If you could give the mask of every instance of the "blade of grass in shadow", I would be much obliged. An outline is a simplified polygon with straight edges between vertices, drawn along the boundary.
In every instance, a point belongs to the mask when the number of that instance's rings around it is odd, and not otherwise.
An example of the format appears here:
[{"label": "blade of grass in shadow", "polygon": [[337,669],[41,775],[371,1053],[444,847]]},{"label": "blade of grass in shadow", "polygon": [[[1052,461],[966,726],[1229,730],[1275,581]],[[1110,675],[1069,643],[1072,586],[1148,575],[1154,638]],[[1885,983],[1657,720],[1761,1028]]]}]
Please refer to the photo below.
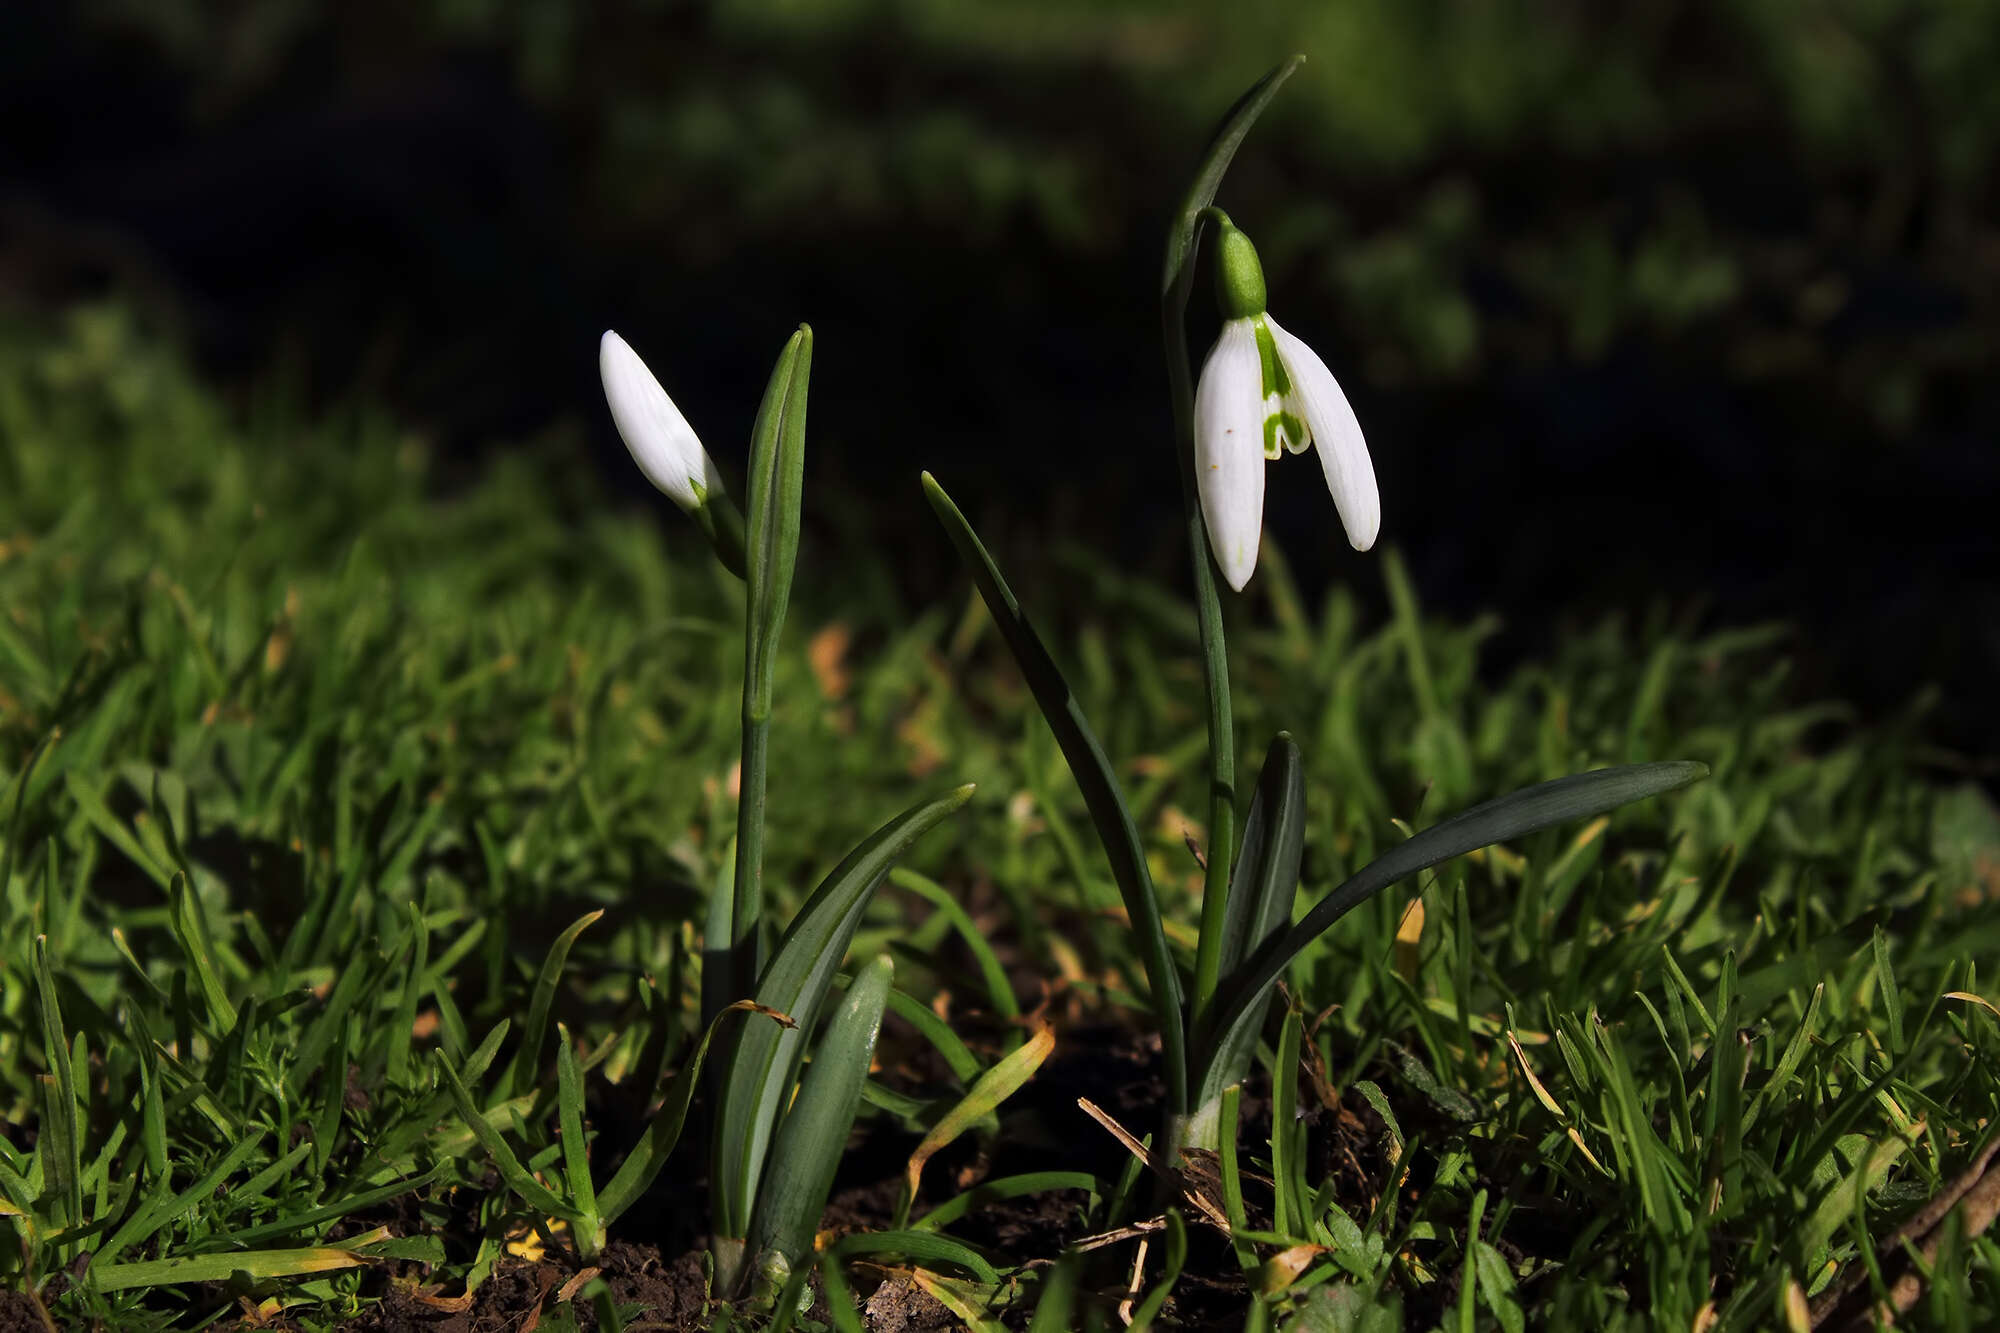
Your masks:
[{"label": "blade of grass in shadow", "polygon": [[898,868],[891,873],[890,882],[897,887],[922,897],[945,915],[964,942],[979,969],[984,987],[995,1014],[1010,1021],[1019,1017],[1019,1008],[1004,967],[984,934],[975,925],[965,908],[940,885],[926,877],[904,868]]},{"label": "blade of grass in shadow", "polygon": [[930,503],[964,561],[1025,678],[1081,789],[1130,919],[1149,984],[1156,1022],[1161,1035],[1169,1121],[1177,1120],[1185,1111],[1188,1087],[1181,980],[1167,942],[1142,843],[1110,763],[1062,675],[975,532],[939,483],[927,471],[921,478]]},{"label": "blade of grass in shadow", "polygon": [[238,1015],[224,988],[208,931],[204,909],[184,873],[176,871],[170,882],[170,919],[173,932],[190,964],[217,1034],[226,1034],[235,1028]]},{"label": "blade of grass in shadow", "polygon": [[969,800],[974,788],[968,784],[907,809],[864,841],[827,877],[795,917],[759,982],[758,1003],[792,1016],[799,1028],[774,1031],[761,1025],[746,1030],[734,1046],[716,1110],[717,1131],[712,1157],[713,1220],[722,1290],[733,1290],[770,1139],[779,1112],[789,1097],[805,1031],[809,1031],[869,900],[895,861],[921,835]]},{"label": "blade of grass in shadow", "polygon": [[[1229,980],[1214,1024],[1201,1037],[1201,1048],[1211,1056],[1247,1039],[1238,1029],[1250,1026],[1263,1012],[1260,1002],[1298,953],[1360,903],[1413,874],[1467,852],[1565,822],[1596,815],[1689,785],[1707,775],[1706,765],[1682,760],[1602,769],[1548,781],[1481,804],[1425,830],[1376,859],[1314,905],[1296,925],[1252,954]],[[1216,1062],[1210,1057],[1203,1066],[1199,1105],[1218,1099],[1224,1087]]]},{"label": "blade of grass in shadow", "polygon": [[1045,1023],[1030,1040],[986,1071],[970,1088],[963,1099],[933,1126],[910,1156],[895,1219],[896,1229],[905,1228],[920,1182],[921,1173],[928,1160],[966,1130],[990,1114],[1033,1076],[1055,1046],[1054,1029]]},{"label": "blade of grass in shadow", "polygon": [[1202,212],[1213,200],[1238,148],[1258,118],[1305,57],[1296,54],[1274,68],[1239,99],[1222,120],[1170,227],[1162,283],[1162,325],[1196,610],[1203,657],[1210,757],[1210,831],[1201,928],[1194,981],[1195,1017],[1207,1012],[1219,980],[1220,927],[1229,889],[1227,876],[1234,855],[1235,785],[1235,739],[1221,607],[1204,519],[1196,494],[1192,370],[1188,352],[1185,319],[1196,268]]},{"label": "blade of grass in shadow", "polygon": [[603,916],[603,909],[598,909],[585,914],[570,924],[551,945],[536,980],[520,1048],[509,1078],[503,1078],[497,1095],[502,1099],[521,1091],[532,1089],[537,1081],[539,1050],[545,1035],[556,990],[571,947],[582,931]]},{"label": "blade of grass in shadow", "polygon": [[760,1262],[766,1249],[775,1250],[793,1271],[804,1267],[853,1123],[872,1058],[893,974],[893,962],[885,954],[861,969],[819,1041],[795,1099],[773,1139],[768,1170],[759,1194],[749,1250]]},{"label": "blade of grass in shadow", "polygon": [[819,1265],[827,1304],[835,1333],[865,1333],[865,1328],[852,1290],[845,1277],[840,1259],[832,1251],[821,1254]]}]

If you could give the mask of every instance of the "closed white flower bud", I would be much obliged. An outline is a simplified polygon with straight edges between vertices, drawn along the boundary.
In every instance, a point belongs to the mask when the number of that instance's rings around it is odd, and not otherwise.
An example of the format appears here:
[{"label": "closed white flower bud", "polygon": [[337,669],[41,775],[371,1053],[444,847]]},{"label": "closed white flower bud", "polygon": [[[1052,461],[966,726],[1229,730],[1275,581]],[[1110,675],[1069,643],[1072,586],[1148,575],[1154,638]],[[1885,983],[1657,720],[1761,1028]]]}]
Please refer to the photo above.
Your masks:
[{"label": "closed white flower bud", "polygon": [[692,513],[723,493],[723,485],[715,465],[686,420],[642,360],[618,334],[606,330],[600,343],[600,371],[606,398],[618,430],[638,466],[651,483],[684,510]]}]

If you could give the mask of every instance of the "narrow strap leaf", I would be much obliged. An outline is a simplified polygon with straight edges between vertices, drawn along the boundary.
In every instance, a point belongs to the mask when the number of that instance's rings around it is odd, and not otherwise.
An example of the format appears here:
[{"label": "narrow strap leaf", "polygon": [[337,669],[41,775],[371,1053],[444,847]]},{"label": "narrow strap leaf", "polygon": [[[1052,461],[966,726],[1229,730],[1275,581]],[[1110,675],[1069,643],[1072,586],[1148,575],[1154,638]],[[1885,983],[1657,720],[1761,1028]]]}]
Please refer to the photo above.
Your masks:
[{"label": "narrow strap leaf", "polygon": [[[1231,880],[1220,955],[1221,975],[1226,978],[1288,924],[1299,878],[1306,814],[1303,769],[1300,753],[1288,734],[1282,733],[1272,741],[1244,825],[1241,851]],[[1261,1022],[1248,1022],[1233,1030],[1231,1044],[1213,1051],[1203,1087],[1219,1089],[1243,1081],[1254,1057]],[[1211,1136],[1218,1125],[1209,1099],[1200,1099],[1192,1133],[1194,1146],[1216,1148]]]},{"label": "narrow strap leaf", "polygon": [[760,980],[756,997],[760,1005],[792,1016],[799,1028],[779,1031],[760,1025],[747,1029],[734,1044],[718,1104],[711,1179],[716,1233],[725,1239],[745,1239],[770,1139],[781,1109],[788,1101],[805,1031],[810,1030],[868,901],[897,858],[921,835],[969,800],[974,788],[968,784],[912,807],[875,832],[832,871],[796,915]]},{"label": "narrow strap leaf", "polygon": [[609,1226],[643,1194],[662,1169],[678,1141],[710,1045],[727,1016],[739,1011],[761,1015],[789,1025],[789,1016],[764,1009],[747,999],[726,1007],[710,1023],[675,1080],[672,1089],[639,1142],[597,1198],[598,1215],[604,1225]]},{"label": "narrow strap leaf", "polygon": [[1162,1039],[1170,1118],[1185,1110],[1188,1088],[1180,977],[1169,948],[1140,837],[1110,763],[1070,689],[979,538],[941,485],[927,471],[921,478],[930,503],[968,568],[1058,743],[1081,790],[1134,929]]},{"label": "narrow strap leaf", "polygon": [[813,1240],[851,1129],[872,1058],[893,975],[893,961],[885,954],[866,966],[851,985],[821,1039],[797,1095],[774,1140],[767,1177],[760,1192],[749,1252],[754,1256],[773,1248],[795,1269],[805,1266],[813,1250]]},{"label": "narrow strap leaf", "polygon": [[813,341],[811,328],[801,325],[788,341],[775,366],[753,428],[749,475],[745,629],[746,650],[742,708],[742,748],[734,879],[727,917],[712,908],[707,945],[727,972],[714,991],[718,1002],[740,998],[759,970],[762,854],[766,807],[768,734],[778,646],[787,610],[796,561],[803,490],[804,435]]},{"label": "narrow strap leaf", "polygon": [[[1273,68],[1238,99],[1224,117],[1179,208],[1169,238],[1162,284],[1163,295],[1190,284],[1200,212],[1211,204],[1240,144],[1284,84],[1305,60],[1304,54],[1295,54]],[[1179,305],[1184,308],[1187,298],[1182,294]]]},{"label": "narrow strap leaf", "polygon": [[1288,924],[1302,857],[1306,810],[1301,752],[1288,733],[1280,733],[1271,743],[1243,827],[1241,849],[1231,878],[1220,963],[1225,977],[1267,941],[1271,933]]},{"label": "narrow strap leaf", "polygon": [[1224,1086],[1212,1055],[1244,1039],[1235,1029],[1250,1024],[1262,1011],[1259,1002],[1296,955],[1357,905],[1403,879],[1466,852],[1687,786],[1708,774],[1705,764],[1672,761],[1602,769],[1552,780],[1488,801],[1423,831],[1379,857],[1323,898],[1289,931],[1255,952],[1226,984],[1227,1001],[1220,1006],[1204,1071],[1199,1106],[1219,1097]]}]

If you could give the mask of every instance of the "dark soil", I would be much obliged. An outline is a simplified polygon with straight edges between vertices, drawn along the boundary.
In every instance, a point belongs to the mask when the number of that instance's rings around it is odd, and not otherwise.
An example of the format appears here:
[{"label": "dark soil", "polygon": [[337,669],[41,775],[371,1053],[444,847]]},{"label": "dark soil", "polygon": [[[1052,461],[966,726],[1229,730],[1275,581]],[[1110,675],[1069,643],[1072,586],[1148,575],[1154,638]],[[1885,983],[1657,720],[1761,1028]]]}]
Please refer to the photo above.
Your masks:
[{"label": "dark soil", "polygon": [[[405,1286],[393,1287],[368,1313],[348,1327],[373,1333],[401,1333],[404,1329],[426,1333],[515,1333],[533,1326],[542,1312],[567,1297],[582,1328],[593,1331],[598,1326],[595,1312],[580,1292],[589,1280],[575,1261],[546,1260],[501,1264],[469,1301]],[[705,1330],[706,1282],[699,1252],[689,1251],[670,1263],[663,1263],[657,1248],[613,1242],[595,1265],[620,1307],[641,1306],[643,1311],[626,1326],[631,1330]]]},{"label": "dark soil", "polygon": [[[1155,1128],[1162,1097],[1157,1040],[1116,1026],[1077,1024],[1062,1032],[1054,1058],[1003,1108],[1000,1134],[988,1144],[968,1135],[930,1161],[912,1218],[984,1179],[1040,1170],[1083,1169],[1113,1183],[1125,1172],[1130,1155],[1076,1105],[1086,1097],[1138,1135]],[[642,1306],[632,1329],[694,1333],[709,1326],[693,1169],[677,1173],[674,1163],[662,1178],[678,1183],[634,1210],[598,1265],[620,1307]],[[422,1330],[428,1333],[510,1333],[531,1328],[568,1293],[579,1326],[596,1329],[574,1256],[553,1254],[539,1261],[503,1263],[469,1300],[422,1285],[422,1273],[390,1274],[377,1305],[352,1328],[377,1331]],[[1316,1174],[1338,1179],[1341,1201],[1356,1217],[1366,1217],[1388,1170],[1381,1123],[1360,1099],[1328,1101],[1323,1082],[1306,1078],[1303,1107]],[[1006,1200],[977,1209],[952,1225],[949,1233],[1007,1265],[1035,1267],[1052,1261],[1087,1232],[1083,1192],[1069,1191]],[[892,1227],[904,1168],[916,1140],[885,1121],[875,1120],[851,1142],[821,1225],[830,1236]],[[1189,1261],[1165,1315],[1168,1323],[1193,1330],[1238,1328],[1247,1295],[1235,1258],[1221,1236],[1197,1221],[1189,1226]],[[849,1269],[868,1327],[881,1333],[941,1333],[962,1326],[949,1310],[897,1268],[857,1260]],[[940,1077],[920,1048],[886,1028],[881,1053],[884,1079],[919,1094]],[[1086,1285],[1107,1306],[1126,1296],[1136,1240],[1103,1246]],[[1246,1153],[1269,1134],[1269,1099],[1252,1094],[1242,1113]],[[1269,1222],[1268,1183],[1247,1179],[1253,1226]],[[824,1299],[815,1292],[815,1317],[825,1320]]]},{"label": "dark soil", "polygon": [[45,1320],[41,1307],[32,1295],[24,1291],[0,1290],[0,1333],[47,1333],[49,1325]]}]

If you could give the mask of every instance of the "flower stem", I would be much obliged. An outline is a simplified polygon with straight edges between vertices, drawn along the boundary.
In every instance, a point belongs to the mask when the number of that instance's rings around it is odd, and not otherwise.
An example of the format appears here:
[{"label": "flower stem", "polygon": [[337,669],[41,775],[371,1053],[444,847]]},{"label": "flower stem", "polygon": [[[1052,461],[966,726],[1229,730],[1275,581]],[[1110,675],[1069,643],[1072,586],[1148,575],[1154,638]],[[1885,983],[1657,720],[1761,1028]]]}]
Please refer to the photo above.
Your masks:
[{"label": "flower stem", "polygon": [[[1210,821],[1200,934],[1187,1023],[1191,1032],[1212,1004],[1218,983],[1229,882],[1236,842],[1236,759],[1226,651],[1219,597],[1196,486],[1192,375],[1184,320],[1192,288],[1202,223],[1213,206],[1215,194],[1235,153],[1254,122],[1304,58],[1295,55],[1272,70],[1234,105],[1221,123],[1169,231],[1162,290],[1163,335],[1175,429],[1207,697],[1210,758]],[[1197,1065],[1206,1057],[1195,1052]]]}]

